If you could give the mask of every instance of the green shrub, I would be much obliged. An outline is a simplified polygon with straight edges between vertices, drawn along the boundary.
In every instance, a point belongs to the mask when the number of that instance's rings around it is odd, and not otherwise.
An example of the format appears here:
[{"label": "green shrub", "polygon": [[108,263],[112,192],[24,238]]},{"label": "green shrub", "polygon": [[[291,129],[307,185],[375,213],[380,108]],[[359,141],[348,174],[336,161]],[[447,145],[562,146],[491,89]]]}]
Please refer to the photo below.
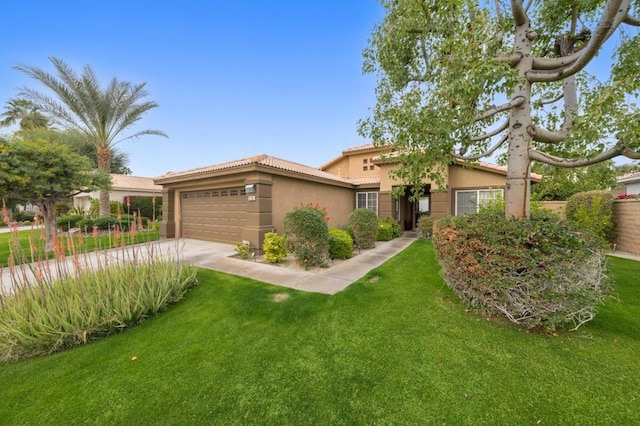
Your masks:
[{"label": "green shrub", "polygon": [[378,225],[376,239],[378,241],[389,241],[393,239],[393,234],[392,227],[389,223],[383,222],[379,222]]},{"label": "green shrub", "polygon": [[287,255],[287,241],[285,236],[280,236],[274,232],[270,232],[265,234],[263,244],[264,257],[267,262],[272,263],[279,263],[283,262]]},{"label": "green shrub", "polygon": [[576,194],[570,197],[567,202],[566,211],[566,215],[567,219],[574,222],[578,225],[587,229],[599,237],[604,241],[613,241],[613,205],[614,197],[610,192],[606,191],[595,190]]},{"label": "green shrub", "polygon": [[33,222],[35,221],[35,213],[33,212],[28,212],[24,211],[26,212],[15,212],[13,215],[13,220],[17,222],[22,222],[26,221]]},{"label": "green shrub", "polygon": [[126,205],[126,197],[125,200],[124,211],[127,211],[131,213],[138,212],[144,217],[151,218],[155,217],[156,218],[160,217],[162,212],[162,196],[129,196],[129,206]]},{"label": "green shrub", "polygon": [[94,226],[94,221],[89,218],[85,218],[78,221],[77,226],[84,232],[90,232],[92,231]]},{"label": "green shrub", "polygon": [[468,215],[441,219],[435,223],[433,237],[436,250],[445,280],[461,300],[484,313],[491,315],[501,315],[513,322],[527,328],[541,327],[549,331],[572,324],[576,328],[594,317],[596,305],[604,300],[610,291],[610,285],[604,274],[606,259],[599,239],[567,221],[561,222],[553,213],[534,213],[531,220],[505,219],[503,214]]},{"label": "green shrub", "polygon": [[402,236],[402,229],[398,221],[397,221],[393,218],[389,216],[384,219],[383,218],[383,222],[388,224],[391,226],[392,232],[392,238],[397,238]]},{"label": "green shrub", "polygon": [[286,214],[284,220],[284,230],[287,241],[298,262],[304,267],[315,266],[325,266],[329,258],[329,234],[324,212],[317,208],[306,206],[302,206],[291,211]]},{"label": "green shrub", "polygon": [[[126,211],[123,207],[122,203],[118,201],[110,201],[110,214],[113,215],[117,215],[119,211],[121,213],[127,212]],[[98,201],[98,207],[99,205],[99,199]]]},{"label": "green shrub", "polygon": [[428,215],[423,215],[419,217],[417,227],[417,234],[419,238],[425,239],[430,238],[433,233],[433,228],[434,222],[432,217]]},{"label": "green shrub", "polygon": [[340,229],[333,228],[329,230],[329,254],[332,259],[348,259],[352,257],[353,253],[353,240],[349,234],[345,231]]},{"label": "green shrub", "polygon": [[353,211],[349,216],[348,223],[352,230],[354,242],[357,246],[363,249],[374,248],[376,239],[378,227],[378,218],[376,214],[372,209],[361,208]]},{"label": "green shrub", "polygon": [[28,226],[32,225],[32,222],[28,220],[26,220],[22,222],[23,227],[24,226]]},{"label": "green shrub", "polygon": [[250,256],[249,255],[253,253],[253,249],[249,243],[242,242],[238,242],[235,248],[234,249],[242,259],[246,259]]},{"label": "green shrub", "polygon": [[83,219],[83,215],[70,215],[66,216],[58,217],[57,222],[58,227],[64,231],[69,231],[69,229],[76,228],[79,221]]},{"label": "green shrub", "polygon": [[99,229],[100,230],[104,230],[113,229],[115,225],[118,221],[116,217],[114,216],[101,216],[93,220],[93,225]]}]

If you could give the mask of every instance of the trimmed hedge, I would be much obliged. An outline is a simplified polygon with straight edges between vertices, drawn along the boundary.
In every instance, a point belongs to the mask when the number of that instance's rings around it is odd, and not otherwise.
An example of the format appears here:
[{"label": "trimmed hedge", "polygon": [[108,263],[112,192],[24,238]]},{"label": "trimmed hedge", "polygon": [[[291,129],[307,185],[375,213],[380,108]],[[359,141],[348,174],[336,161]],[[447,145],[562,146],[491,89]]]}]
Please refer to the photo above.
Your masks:
[{"label": "trimmed hedge", "polygon": [[[128,211],[132,213],[139,211],[141,216],[150,218],[154,218],[154,210],[155,212],[155,217],[158,218],[162,215],[162,197],[160,196],[152,197],[154,196],[129,196],[129,208],[126,204],[127,200],[125,196],[124,212]],[[153,203],[155,198],[155,204]]]},{"label": "trimmed hedge", "polygon": [[353,253],[353,240],[348,232],[340,229],[333,228],[329,230],[329,251],[331,259],[348,259],[352,257]]},{"label": "trimmed hedge", "polygon": [[353,235],[354,243],[362,249],[374,248],[378,230],[378,218],[376,214],[372,209],[360,208],[355,210],[349,215],[348,224]]},{"label": "trimmed hedge", "polygon": [[398,238],[402,236],[402,229],[398,221],[397,221],[393,218],[389,216],[388,216],[382,220],[383,223],[387,223],[391,226],[392,234],[392,238]]},{"label": "trimmed hedge", "polygon": [[566,221],[561,222],[554,214],[539,212],[532,215],[532,220],[507,219],[501,214],[466,215],[441,219],[435,222],[433,240],[445,280],[462,301],[485,314],[503,316],[525,328],[542,328],[547,331],[572,325],[574,329],[593,318],[596,312],[596,305],[602,302],[612,289],[605,275],[606,258],[600,239]]},{"label": "trimmed hedge", "polygon": [[427,215],[423,215],[419,217],[417,225],[417,234],[419,238],[425,239],[430,238],[433,233],[433,228],[434,222],[432,217]]},{"label": "trimmed hedge", "polygon": [[68,215],[66,216],[62,216],[57,219],[57,224],[58,228],[64,231],[68,231],[78,226],[78,222],[83,219],[83,215]]}]

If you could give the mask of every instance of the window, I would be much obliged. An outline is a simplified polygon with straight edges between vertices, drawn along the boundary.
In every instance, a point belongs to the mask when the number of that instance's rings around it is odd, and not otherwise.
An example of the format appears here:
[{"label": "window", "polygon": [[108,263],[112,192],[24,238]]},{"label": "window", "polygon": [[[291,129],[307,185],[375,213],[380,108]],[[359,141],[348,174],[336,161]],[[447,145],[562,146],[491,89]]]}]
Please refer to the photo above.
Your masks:
[{"label": "window", "polygon": [[356,208],[367,208],[372,210],[377,213],[378,211],[378,192],[360,192],[356,194]]},{"label": "window", "polygon": [[363,171],[368,171],[368,167],[367,166],[363,166]]},{"label": "window", "polygon": [[238,190],[234,189],[233,189],[231,190],[230,191],[230,196],[237,196],[238,194]]},{"label": "window", "polygon": [[373,165],[372,164],[369,168],[369,170],[374,170],[375,166]]},{"label": "window", "polygon": [[478,213],[481,206],[487,204],[488,202],[497,200],[503,197],[503,189],[482,189],[480,190],[464,190],[456,191],[455,208],[455,214],[458,215]]},{"label": "window", "polygon": [[368,162],[368,160],[367,159],[363,159],[363,164],[365,164],[365,166]]}]

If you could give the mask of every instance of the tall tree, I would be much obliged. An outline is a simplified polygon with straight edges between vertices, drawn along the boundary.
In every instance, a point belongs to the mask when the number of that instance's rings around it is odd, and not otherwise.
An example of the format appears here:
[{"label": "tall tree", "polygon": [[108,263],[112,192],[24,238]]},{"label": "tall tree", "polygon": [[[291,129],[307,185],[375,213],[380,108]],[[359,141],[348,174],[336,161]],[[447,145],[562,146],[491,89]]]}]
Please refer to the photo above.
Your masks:
[{"label": "tall tree", "polygon": [[[92,68],[86,64],[80,76],[70,66],[60,59],[49,57],[58,75],[53,75],[39,68],[26,65],[21,65],[14,67],[40,82],[53,92],[55,96],[27,87],[23,87],[20,95],[31,101],[63,128],[78,131],[86,136],[96,148],[98,167],[101,171],[109,172],[111,163],[111,148],[121,141],[145,135],[157,135],[167,137],[165,133],[159,130],[145,129],[123,137],[123,133],[136,124],[150,110],[159,106],[156,102],[145,100],[149,94],[145,89],[146,83],[134,84],[114,78],[105,86],[101,86]],[[100,189],[100,215],[109,215],[109,190]]]},{"label": "tall tree", "polygon": [[65,136],[53,131],[38,132],[38,136],[23,134],[10,141],[0,140],[0,197],[15,198],[38,206],[43,216],[46,236],[46,250],[51,251],[57,225],[54,206],[59,200],[71,197],[82,192],[90,192],[102,187],[110,187],[109,174],[93,169],[88,158],[75,153],[67,145],[58,141]]},{"label": "tall tree", "polygon": [[5,118],[0,123],[0,127],[7,127],[19,122],[20,130],[26,130],[45,129],[49,127],[49,119],[39,111],[38,107],[31,102],[25,99],[14,98],[7,101],[3,112],[0,116]]},{"label": "tall tree", "polygon": [[[374,29],[369,46],[364,53],[364,72],[378,73],[377,104],[369,117],[360,123],[360,133],[378,143],[392,143],[399,149],[401,165],[396,172],[396,178],[418,185],[427,178],[442,182],[441,167],[456,158],[473,161],[506,149],[507,162],[506,213],[507,217],[528,218],[530,213],[530,173],[532,162],[567,168],[592,165],[621,155],[640,159],[640,113],[633,102],[640,90],[640,37],[638,33],[640,5],[639,0],[584,1],[578,0],[538,1],[406,0],[381,0],[388,13],[383,22]],[[614,46],[614,54],[608,65],[609,71],[602,82],[590,77],[586,68],[601,50],[605,42]]]}]

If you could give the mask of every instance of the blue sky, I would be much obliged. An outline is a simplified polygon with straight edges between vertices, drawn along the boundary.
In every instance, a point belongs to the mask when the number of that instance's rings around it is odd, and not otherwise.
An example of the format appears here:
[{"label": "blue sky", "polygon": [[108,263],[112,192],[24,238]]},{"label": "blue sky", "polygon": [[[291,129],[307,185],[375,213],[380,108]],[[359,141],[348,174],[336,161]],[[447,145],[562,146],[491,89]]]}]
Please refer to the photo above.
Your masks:
[{"label": "blue sky", "polygon": [[136,175],[154,177],[169,171],[178,171],[265,153],[316,167],[339,155],[343,148],[370,142],[357,135],[357,123],[375,103],[375,77],[361,75],[362,54],[374,25],[383,19],[384,11],[376,0],[316,0],[150,1],[46,1],[2,0],[3,32],[12,36],[0,51],[0,102],[3,106],[24,85],[41,88],[38,83],[13,68],[16,64],[27,64],[53,71],[48,56],[62,58],[78,71],[86,64],[91,65],[101,81],[106,82],[113,77],[137,83],[146,82],[151,98],[161,106],[149,112],[142,121],[140,128],[161,129],[170,135],[169,139],[149,135],[117,146],[130,155],[130,167]]}]

